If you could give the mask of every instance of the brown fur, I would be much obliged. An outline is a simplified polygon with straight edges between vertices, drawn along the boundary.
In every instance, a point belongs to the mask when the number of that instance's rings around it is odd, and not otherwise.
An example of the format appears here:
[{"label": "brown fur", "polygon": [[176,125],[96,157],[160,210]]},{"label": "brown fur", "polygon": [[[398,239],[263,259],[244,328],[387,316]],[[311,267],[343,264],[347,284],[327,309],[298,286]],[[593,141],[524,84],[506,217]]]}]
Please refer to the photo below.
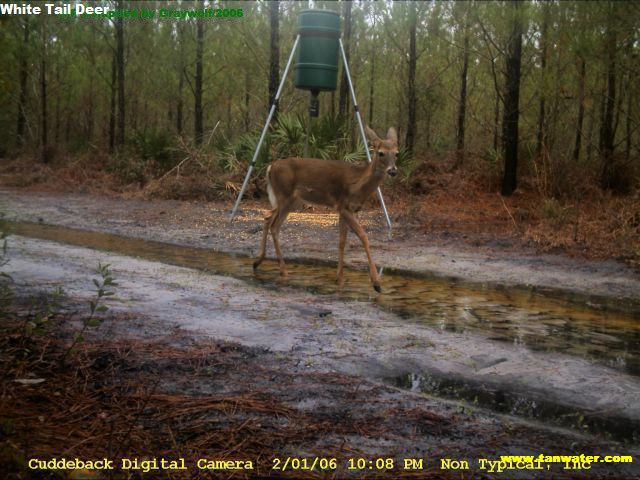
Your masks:
[{"label": "brown fur", "polygon": [[371,164],[353,165],[342,161],[295,157],[276,160],[268,169],[267,178],[270,199],[274,208],[265,221],[260,253],[254,264],[254,270],[264,260],[268,233],[271,232],[282,276],[287,277],[286,268],[279,244],[279,230],[290,212],[300,201],[334,208],[339,214],[340,238],[339,250],[338,283],[343,286],[343,260],[348,226],[359,237],[368,256],[371,280],[375,289],[380,292],[380,282],[375,265],[372,259],[366,234],[353,214],[360,210],[364,203],[383,181],[387,173],[394,175],[396,170],[395,163],[397,152],[397,137],[394,129],[389,129],[386,140],[381,139],[367,126],[367,134],[373,146],[373,155]]}]

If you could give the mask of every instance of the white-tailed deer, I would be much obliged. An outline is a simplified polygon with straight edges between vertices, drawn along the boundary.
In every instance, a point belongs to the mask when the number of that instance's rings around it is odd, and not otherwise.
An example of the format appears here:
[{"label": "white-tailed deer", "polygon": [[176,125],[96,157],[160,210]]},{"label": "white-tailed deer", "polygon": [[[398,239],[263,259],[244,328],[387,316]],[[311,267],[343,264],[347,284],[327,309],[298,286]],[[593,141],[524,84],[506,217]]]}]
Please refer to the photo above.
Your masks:
[{"label": "white-tailed deer", "polygon": [[367,254],[371,281],[375,290],[380,293],[380,280],[370,250],[368,237],[354,215],[388,175],[393,176],[397,175],[396,160],[398,152],[397,133],[393,127],[388,130],[386,139],[380,139],[374,131],[367,126],[366,132],[373,148],[372,162],[368,164],[353,165],[342,161],[307,158],[288,158],[276,160],[267,168],[267,190],[273,209],[265,221],[260,252],[253,265],[254,270],[261,264],[265,257],[267,237],[270,230],[279,264],[280,274],[284,277],[288,276],[279,243],[279,232],[290,211],[301,201],[333,208],[339,215],[339,237],[338,284],[343,287],[344,250],[349,227],[359,237]]}]

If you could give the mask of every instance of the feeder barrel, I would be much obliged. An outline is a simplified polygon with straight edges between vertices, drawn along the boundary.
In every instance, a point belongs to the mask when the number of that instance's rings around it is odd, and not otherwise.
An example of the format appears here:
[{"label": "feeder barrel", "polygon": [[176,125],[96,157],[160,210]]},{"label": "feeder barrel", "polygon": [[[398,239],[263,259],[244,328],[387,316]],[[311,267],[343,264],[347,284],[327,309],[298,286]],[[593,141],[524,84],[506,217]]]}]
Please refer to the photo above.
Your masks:
[{"label": "feeder barrel", "polygon": [[295,66],[295,88],[313,91],[331,91],[337,89],[338,57],[339,39],[341,34],[340,29],[340,17],[338,13],[324,10],[305,10],[300,13],[298,23],[298,31],[300,38],[297,62]]}]

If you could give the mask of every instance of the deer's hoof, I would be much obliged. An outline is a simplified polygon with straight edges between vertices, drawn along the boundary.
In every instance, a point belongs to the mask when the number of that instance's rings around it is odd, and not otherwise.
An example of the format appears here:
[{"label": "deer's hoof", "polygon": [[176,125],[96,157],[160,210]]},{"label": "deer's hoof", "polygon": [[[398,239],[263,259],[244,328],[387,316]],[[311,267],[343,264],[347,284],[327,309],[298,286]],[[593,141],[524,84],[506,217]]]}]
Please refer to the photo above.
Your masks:
[{"label": "deer's hoof", "polygon": [[374,284],[373,287],[376,292],[381,293],[381,288],[379,284]]}]

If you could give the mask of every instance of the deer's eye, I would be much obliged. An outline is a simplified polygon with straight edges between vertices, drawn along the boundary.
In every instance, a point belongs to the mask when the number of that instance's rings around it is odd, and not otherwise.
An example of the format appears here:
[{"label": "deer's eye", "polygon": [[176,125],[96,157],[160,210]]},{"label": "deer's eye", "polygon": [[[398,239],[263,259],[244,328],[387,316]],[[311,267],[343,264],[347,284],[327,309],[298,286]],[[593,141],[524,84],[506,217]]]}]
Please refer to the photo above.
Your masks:
[{"label": "deer's eye", "polygon": [[382,151],[379,151],[378,153],[379,157],[382,157],[386,154]]},{"label": "deer's eye", "polygon": [[396,160],[399,156],[399,154],[397,151],[395,154],[395,155]]}]

